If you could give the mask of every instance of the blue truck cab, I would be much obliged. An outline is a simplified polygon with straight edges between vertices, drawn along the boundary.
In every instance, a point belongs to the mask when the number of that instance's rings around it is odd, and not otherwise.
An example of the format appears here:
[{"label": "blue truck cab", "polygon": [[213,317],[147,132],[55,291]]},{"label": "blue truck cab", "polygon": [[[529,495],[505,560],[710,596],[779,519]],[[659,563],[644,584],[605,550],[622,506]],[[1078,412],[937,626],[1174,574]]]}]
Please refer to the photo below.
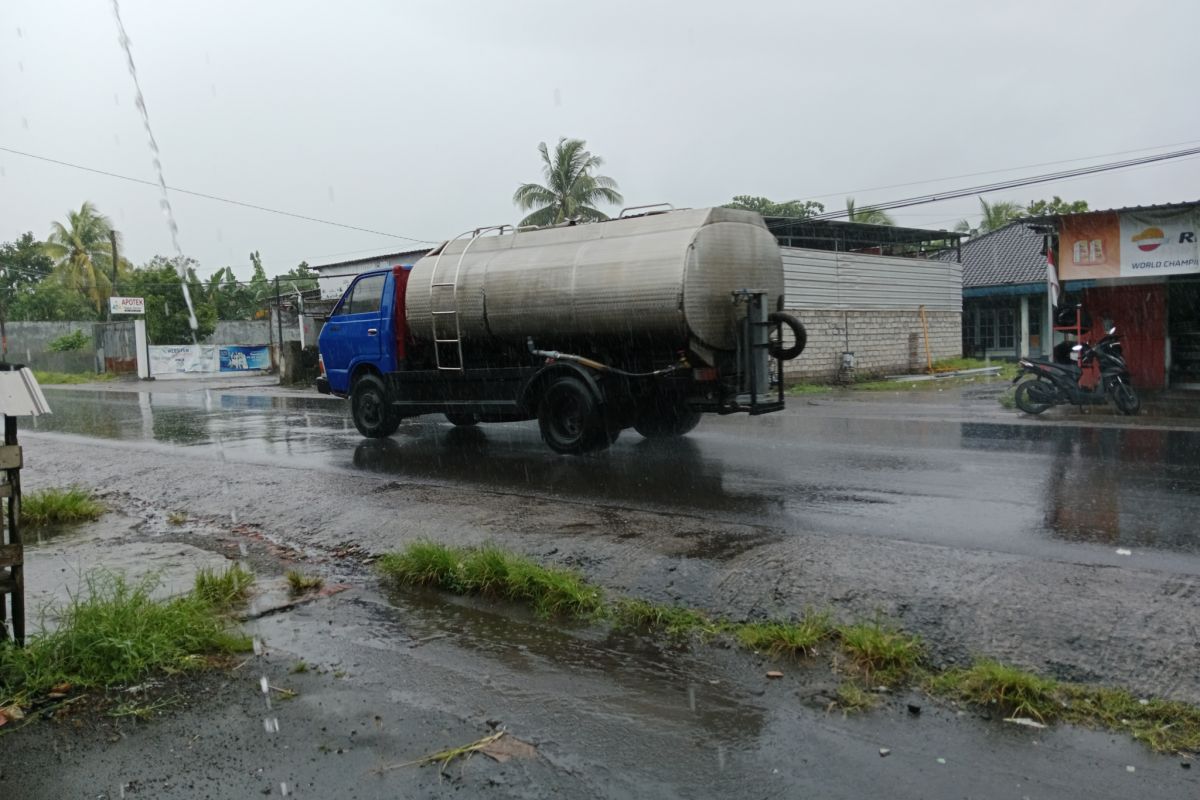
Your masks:
[{"label": "blue truck cab", "polygon": [[323,373],[317,382],[318,391],[342,397],[349,396],[354,380],[364,374],[387,375],[396,371],[403,362],[406,348],[407,328],[403,312],[403,302],[396,302],[397,294],[402,298],[411,265],[363,273],[355,278],[331,313],[318,338]]}]

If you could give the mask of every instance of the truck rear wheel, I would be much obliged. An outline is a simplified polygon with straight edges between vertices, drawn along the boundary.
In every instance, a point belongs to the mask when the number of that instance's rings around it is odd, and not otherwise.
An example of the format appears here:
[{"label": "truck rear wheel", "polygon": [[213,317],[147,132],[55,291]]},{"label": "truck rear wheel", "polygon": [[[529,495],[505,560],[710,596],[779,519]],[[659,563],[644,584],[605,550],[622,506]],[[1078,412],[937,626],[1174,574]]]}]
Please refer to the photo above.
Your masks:
[{"label": "truck rear wheel", "polygon": [[385,438],[391,436],[398,428],[401,420],[399,414],[393,409],[388,401],[386,388],[382,380],[376,375],[367,374],[358,378],[352,387],[350,400],[353,421],[360,434],[369,438]]},{"label": "truck rear wheel", "polygon": [[682,405],[673,405],[661,406],[655,405],[646,407],[639,415],[635,427],[638,433],[647,438],[669,438],[683,436],[695,428],[700,420],[701,414]]},{"label": "truck rear wheel", "polygon": [[575,377],[563,376],[549,384],[542,396],[538,408],[538,421],[543,440],[553,450],[561,454],[577,455],[606,448],[611,441],[597,398],[581,380]]}]

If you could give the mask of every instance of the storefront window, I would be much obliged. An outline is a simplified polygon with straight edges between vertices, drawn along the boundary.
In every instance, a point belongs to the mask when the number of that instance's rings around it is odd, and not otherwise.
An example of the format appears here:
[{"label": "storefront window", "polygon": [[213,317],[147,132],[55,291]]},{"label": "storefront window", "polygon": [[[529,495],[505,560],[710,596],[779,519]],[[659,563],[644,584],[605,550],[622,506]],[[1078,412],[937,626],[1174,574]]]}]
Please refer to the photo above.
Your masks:
[{"label": "storefront window", "polygon": [[972,349],[988,351],[1011,350],[1015,349],[1016,325],[1016,311],[1011,308],[979,308],[968,311],[966,328],[968,343]]}]

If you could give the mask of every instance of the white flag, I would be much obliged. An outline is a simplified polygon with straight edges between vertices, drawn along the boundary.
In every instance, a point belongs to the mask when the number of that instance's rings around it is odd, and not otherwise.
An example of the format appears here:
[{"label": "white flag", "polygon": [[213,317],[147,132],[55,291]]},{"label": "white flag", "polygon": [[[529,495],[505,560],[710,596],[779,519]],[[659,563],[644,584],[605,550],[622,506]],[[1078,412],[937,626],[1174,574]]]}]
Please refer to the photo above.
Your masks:
[{"label": "white flag", "polygon": [[1047,259],[1046,270],[1047,268],[1047,276],[1048,292],[1052,306],[1057,306],[1061,290],[1058,278],[1053,249],[1048,246],[1046,255]]}]

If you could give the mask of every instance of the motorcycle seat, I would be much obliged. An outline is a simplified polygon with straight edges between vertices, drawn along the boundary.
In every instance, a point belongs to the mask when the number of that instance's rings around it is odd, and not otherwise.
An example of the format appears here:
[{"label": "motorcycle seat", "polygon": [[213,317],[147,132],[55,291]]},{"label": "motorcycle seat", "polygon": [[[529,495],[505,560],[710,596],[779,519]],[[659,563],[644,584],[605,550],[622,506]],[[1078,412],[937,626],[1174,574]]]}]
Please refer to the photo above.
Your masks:
[{"label": "motorcycle seat", "polygon": [[1059,370],[1077,377],[1082,374],[1082,369],[1077,365],[1073,363],[1069,364],[1065,364],[1045,359],[1036,359],[1035,363],[1042,365],[1048,366],[1056,370]]}]

